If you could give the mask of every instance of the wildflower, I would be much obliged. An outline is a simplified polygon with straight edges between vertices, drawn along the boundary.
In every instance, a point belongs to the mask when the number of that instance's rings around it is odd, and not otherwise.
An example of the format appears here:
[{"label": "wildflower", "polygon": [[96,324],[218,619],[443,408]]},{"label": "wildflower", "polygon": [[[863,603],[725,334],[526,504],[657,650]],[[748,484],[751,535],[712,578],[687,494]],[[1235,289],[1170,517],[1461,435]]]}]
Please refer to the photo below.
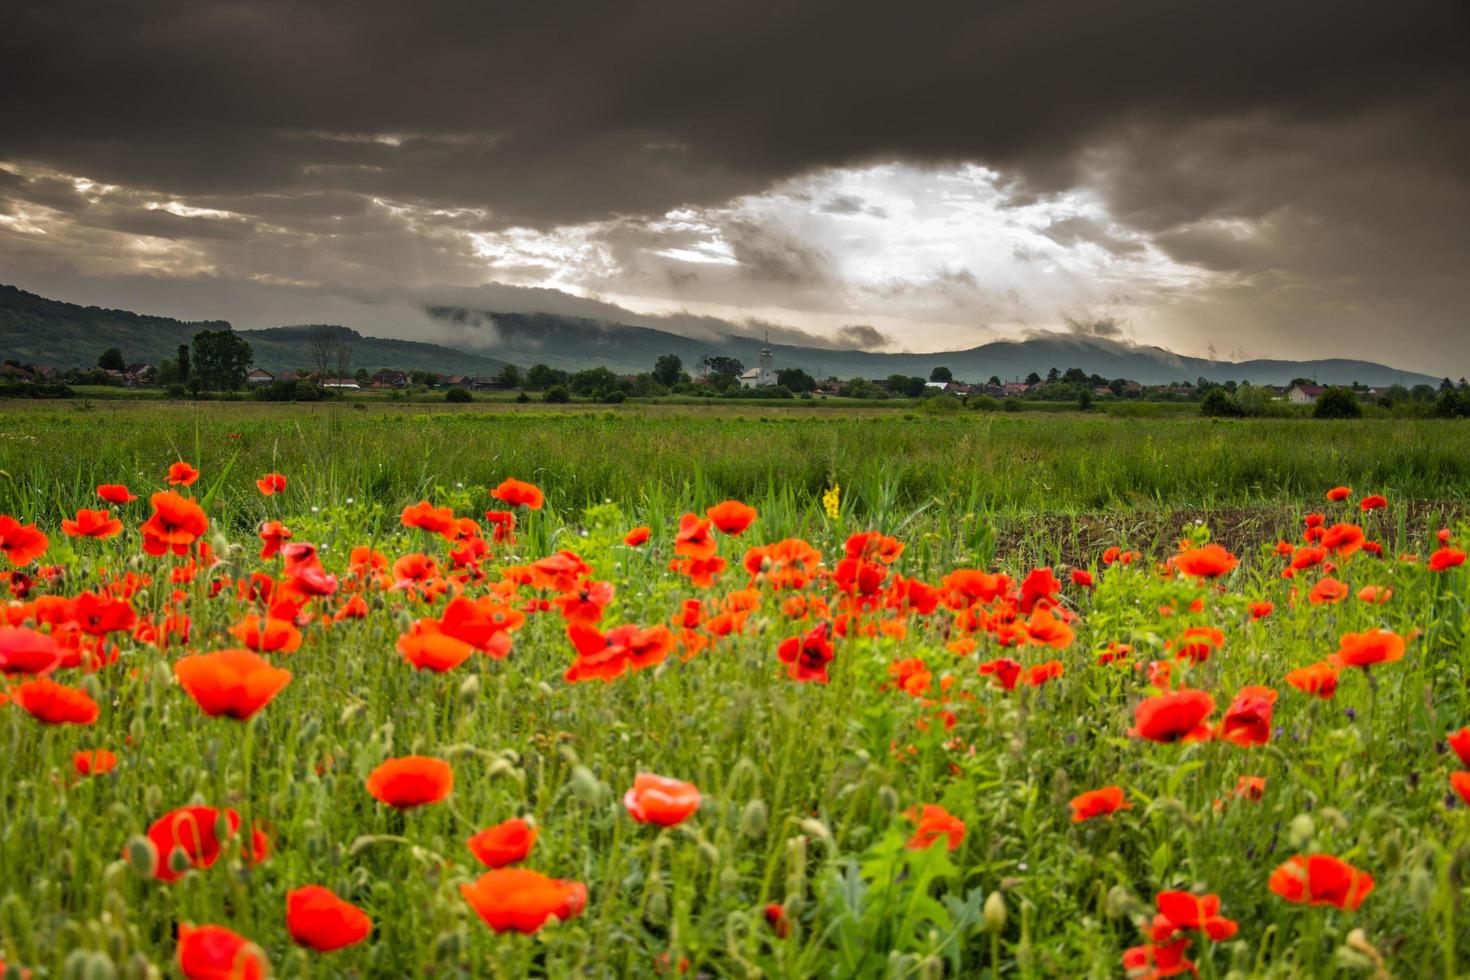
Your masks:
[{"label": "wildflower", "polygon": [[1431,571],[1440,572],[1463,565],[1466,560],[1466,552],[1446,546],[1433,551],[1430,556],[1428,566]]},{"label": "wildflower", "polygon": [[624,807],[635,820],[666,827],[679,824],[698,810],[702,799],[695,784],[640,771],[635,778],[634,785],[627,790],[623,799]]},{"label": "wildflower", "polygon": [[1205,720],[1214,708],[1214,701],[1206,692],[1193,689],[1184,689],[1179,691],[1159,695],[1143,700],[1135,710],[1135,725],[1127,734],[1159,742],[1208,740],[1212,732]]},{"label": "wildflower", "polygon": [[1359,590],[1356,597],[1361,601],[1372,604],[1384,604],[1392,597],[1394,591],[1390,588],[1373,585],[1368,585]]},{"label": "wildflower", "polygon": [[477,881],[460,885],[460,892],[471,907],[489,927],[497,932],[516,931],[529,934],[538,931],[552,917],[565,921],[580,914],[587,903],[587,889],[583,883],[549,878],[535,871],[516,868],[503,868],[486,872]]},{"label": "wildflower", "polygon": [[181,974],[188,980],[263,980],[270,972],[264,952],[257,945],[223,926],[211,925],[196,926],[186,923],[179,923],[177,961]]},{"label": "wildflower", "polygon": [[368,915],[361,909],[343,900],[327,888],[317,885],[309,885],[287,892],[287,926],[292,939],[297,944],[321,952],[329,952],[359,943],[371,933],[372,923]]},{"label": "wildflower", "polygon": [[96,494],[105,501],[117,505],[123,505],[139,499],[131,493],[126,485],[118,484],[101,484],[96,487]]},{"label": "wildflower", "polygon": [[840,484],[835,484],[822,495],[822,505],[827,517],[831,520],[837,520],[840,515]]},{"label": "wildflower", "polygon": [[1363,498],[1360,503],[1360,509],[1364,512],[1385,508],[1388,503],[1385,497],[1378,495],[1374,495]]},{"label": "wildflower", "polygon": [[1148,944],[1129,948],[1123,953],[1122,962],[1129,980],[1152,980],[1186,974],[1196,975],[1197,971],[1194,963],[1184,957],[1191,939],[1185,937],[1167,945],[1156,945]]},{"label": "wildflower", "polygon": [[456,523],[452,508],[446,507],[436,508],[426,500],[421,500],[419,503],[405,507],[400,516],[400,522],[404,527],[415,528],[443,536],[455,531]]},{"label": "wildflower", "polygon": [[453,785],[453,771],[449,764],[440,759],[423,756],[407,756],[387,760],[375,769],[366,780],[367,791],[376,799],[390,806],[403,810],[442,801],[451,793]]},{"label": "wildflower", "polygon": [[537,829],[522,818],[512,818],[477,833],[468,839],[467,846],[477,860],[487,867],[493,869],[524,861],[530,854],[538,835]]},{"label": "wildflower", "polygon": [[1322,547],[1344,559],[1351,556],[1363,546],[1365,538],[1362,528],[1357,525],[1349,523],[1339,523],[1326,530],[1319,542]]},{"label": "wildflower", "polygon": [[67,535],[73,537],[90,537],[105,539],[121,533],[123,526],[121,521],[113,517],[109,510],[92,510],[84,508],[78,510],[74,518],[61,520],[62,531]]},{"label": "wildflower", "polygon": [[1094,579],[1092,575],[1087,569],[1076,568],[1071,571],[1071,579],[1073,584],[1081,588],[1090,589],[1094,588]]},{"label": "wildflower", "polygon": [[277,555],[286,542],[290,540],[293,533],[279,521],[273,520],[262,523],[258,535],[264,544],[259,556],[266,561]]},{"label": "wildflower", "polygon": [[623,540],[624,544],[630,547],[639,547],[648,541],[652,532],[647,525],[634,528],[627,533]]},{"label": "wildflower", "polygon": [[302,637],[300,632],[290,620],[268,616],[264,618],[251,613],[242,622],[230,628],[230,632],[237,640],[251,650],[275,653],[292,653],[300,648]]},{"label": "wildflower", "polygon": [[1032,667],[1026,672],[1026,684],[1035,687],[1039,687],[1051,680],[1062,676],[1065,669],[1062,663],[1056,660],[1052,660]]},{"label": "wildflower", "polygon": [[1009,691],[1014,689],[1024,670],[1023,666],[1017,661],[1011,658],[998,658],[978,665],[978,673],[983,676],[987,675],[994,676],[998,685],[1003,689]]},{"label": "wildflower", "polygon": [[49,538],[34,525],[24,525],[9,515],[0,515],[0,551],[4,552],[11,565],[18,567],[27,565],[43,555],[48,550]]},{"label": "wildflower", "polygon": [[678,555],[698,560],[705,560],[713,557],[717,550],[717,543],[710,533],[711,521],[707,519],[701,519],[693,514],[685,514],[681,517],[679,530],[675,538],[675,551]]},{"label": "wildflower", "polygon": [[1151,924],[1151,938],[1156,942],[1167,942],[1182,932],[1198,931],[1214,941],[1225,941],[1236,934],[1238,927],[1236,922],[1219,915],[1220,900],[1217,895],[1198,896],[1186,891],[1167,891],[1157,894],[1156,901],[1158,911]]},{"label": "wildflower", "polygon": [[727,500],[706,510],[706,516],[718,530],[727,535],[738,536],[759,516],[756,509],[736,500]]},{"label": "wildflower", "polygon": [[1274,612],[1275,608],[1274,603],[1267,601],[1259,601],[1251,603],[1249,610],[1253,620],[1260,620],[1268,617]]},{"label": "wildflower", "polygon": [[443,673],[456,668],[473,654],[475,648],[470,644],[442,632],[437,622],[430,619],[420,619],[413,624],[409,633],[401,635],[397,641],[396,648],[406,661],[416,668]]},{"label": "wildflower", "polygon": [[789,677],[799,682],[814,682],[825,684],[829,681],[828,666],[835,654],[830,640],[830,625],[824,621],[798,637],[789,637],[783,640],[778,649],[778,658],[788,665]]},{"label": "wildflower", "polygon": [[1061,590],[1061,584],[1053,574],[1051,568],[1039,568],[1031,571],[1021,585],[1019,607],[1020,612],[1030,614],[1039,604],[1056,605],[1055,595]]},{"label": "wildflower", "polygon": [[1454,791],[1466,804],[1470,806],[1470,771],[1458,770],[1451,773],[1449,777],[1451,786]]},{"label": "wildflower", "polygon": [[1225,635],[1220,629],[1212,627],[1193,627],[1187,629],[1172,641],[1176,660],[1202,664],[1208,660],[1211,654],[1222,649],[1225,642]]},{"label": "wildflower", "polygon": [[1352,492],[1350,488],[1343,486],[1338,486],[1329,490],[1326,495],[1328,500],[1335,502],[1340,502],[1349,498]]},{"label": "wildflower", "polygon": [[1031,644],[1063,649],[1071,644],[1075,637],[1075,633],[1062,618],[1056,615],[1046,606],[1038,606],[1025,625],[1026,636]]},{"label": "wildflower", "polygon": [[1372,876],[1333,856],[1325,854],[1296,855],[1277,867],[1270,877],[1268,885],[1271,891],[1289,902],[1313,905],[1332,905],[1347,911],[1355,911],[1375,886]]},{"label": "wildflower", "polygon": [[1338,651],[1331,656],[1332,663],[1340,667],[1353,667],[1366,668],[1378,663],[1393,662],[1402,658],[1406,643],[1405,638],[1389,630],[1380,629],[1361,633],[1347,633],[1342,636]]},{"label": "wildflower", "polygon": [[83,776],[100,776],[112,771],[117,766],[118,758],[112,751],[104,749],[99,749],[91,751],[80,751],[73,754],[73,767],[77,774]]},{"label": "wildflower", "polygon": [[1124,800],[1124,791],[1115,784],[1082,793],[1072,798],[1070,802],[1073,811],[1072,820],[1076,824],[1097,817],[1110,815],[1118,811],[1132,809],[1132,804]]},{"label": "wildflower", "polygon": [[1226,711],[1217,733],[1217,737],[1241,746],[1263,745],[1268,743],[1271,735],[1271,722],[1274,703],[1277,698],[1277,692],[1269,687],[1257,686],[1247,686],[1241,690]]},{"label": "wildflower", "polygon": [[[228,838],[239,832],[241,824],[240,815],[233,809],[222,810],[206,806],[187,806],[169,812],[156,820],[147,830],[146,836],[157,857],[154,873],[156,879],[166,882],[175,881],[183,872],[174,867],[173,855],[179,853],[189,868],[204,870],[216,863],[223,847],[219,834],[222,828]],[[247,857],[255,863],[265,860],[269,848],[264,833],[253,829]]]},{"label": "wildflower", "polygon": [[1228,573],[1238,566],[1238,559],[1219,544],[1211,544],[1184,551],[1174,557],[1173,561],[1176,569],[1188,576],[1199,578],[1216,578]]},{"label": "wildflower", "polygon": [[1238,780],[1233,792],[1234,795],[1252,802],[1259,802],[1263,799],[1266,782],[1266,777],[1241,775]]},{"label": "wildflower", "polygon": [[196,482],[201,473],[187,462],[179,461],[170,465],[167,478],[169,485],[190,486]]},{"label": "wildflower", "polygon": [[784,939],[789,936],[791,926],[783,906],[779,903],[772,902],[767,904],[763,910],[763,916],[778,938]]},{"label": "wildflower", "polygon": [[1335,695],[1338,682],[1338,669],[1327,661],[1320,661],[1308,666],[1296,669],[1288,673],[1285,678],[1286,683],[1305,693],[1327,700]]},{"label": "wildflower", "polygon": [[944,807],[933,804],[926,804],[905,811],[905,817],[916,824],[915,832],[905,845],[907,849],[914,850],[928,849],[941,840],[945,840],[949,851],[956,850],[962,843],[966,834],[965,824],[958,818],[948,813]]},{"label": "wildflower", "polygon": [[150,502],[154,512],[140,528],[144,538],[144,549],[149,555],[161,556],[171,550],[174,554],[183,555],[208,529],[208,518],[197,502],[171,491],[161,491],[151,496]]},{"label": "wildflower", "polygon": [[61,664],[62,653],[52,636],[24,627],[0,627],[0,674],[26,674],[39,676],[50,673]]},{"label": "wildflower", "polygon": [[1331,577],[1324,577],[1317,582],[1310,591],[1308,597],[1311,604],[1331,604],[1339,602],[1346,598],[1349,592],[1348,587],[1340,581]]},{"label": "wildflower", "polygon": [[65,724],[92,725],[99,717],[99,705],[84,691],[60,685],[43,676],[21,684],[10,691],[10,696],[19,706],[41,722],[54,725]]},{"label": "wildflower", "polygon": [[285,491],[287,484],[287,478],[280,473],[272,472],[256,480],[256,485],[259,491],[265,496],[271,496]]},{"label": "wildflower", "polygon": [[523,506],[531,510],[539,510],[544,504],[544,493],[533,484],[508,477],[490,492],[491,497],[500,500],[511,507]]},{"label": "wildflower", "polygon": [[258,712],[292,680],[292,672],[275,667],[252,651],[233,649],[209,654],[184,657],[175,663],[174,672],[182,686],[206,714],[216,717],[223,716],[244,720]]},{"label": "wildflower", "polygon": [[1449,746],[1457,755],[1462,765],[1470,769],[1470,727],[1462,727],[1461,729],[1448,735],[1446,739]]},{"label": "wildflower", "polygon": [[566,632],[578,654],[578,658],[564,674],[564,679],[572,683],[593,679],[612,681],[626,672],[637,672],[663,662],[674,647],[674,634],[664,625],[643,628],[630,624],[616,627],[605,634],[585,623],[573,622],[568,624]]}]

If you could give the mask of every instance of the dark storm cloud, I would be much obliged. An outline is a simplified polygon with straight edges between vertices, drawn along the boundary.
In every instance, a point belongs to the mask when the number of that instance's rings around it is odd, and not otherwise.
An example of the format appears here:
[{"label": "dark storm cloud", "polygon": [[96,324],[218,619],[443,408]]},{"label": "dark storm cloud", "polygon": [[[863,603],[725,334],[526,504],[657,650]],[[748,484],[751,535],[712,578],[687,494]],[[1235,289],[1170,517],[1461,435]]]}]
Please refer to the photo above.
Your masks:
[{"label": "dark storm cloud", "polygon": [[839,1],[483,4],[478,2],[156,0],[148,4],[11,2],[0,42],[0,154],[120,184],[188,194],[234,194],[331,187],[492,210],[508,223],[547,224],[722,200],[811,168],[877,159],[980,160],[1016,170],[1035,186],[1068,186],[1077,176],[1072,152],[1130,119],[1175,120],[1269,111],[1285,121],[1355,115],[1370,106],[1408,105],[1465,80],[1466,8],[1453,0],[1194,4],[1165,0],[1106,5],[1077,0],[858,5]]},{"label": "dark storm cloud", "polygon": [[891,339],[881,331],[872,325],[862,324],[854,324],[841,327],[838,331],[837,336],[841,344],[862,349],[875,349],[887,346],[891,343]]}]

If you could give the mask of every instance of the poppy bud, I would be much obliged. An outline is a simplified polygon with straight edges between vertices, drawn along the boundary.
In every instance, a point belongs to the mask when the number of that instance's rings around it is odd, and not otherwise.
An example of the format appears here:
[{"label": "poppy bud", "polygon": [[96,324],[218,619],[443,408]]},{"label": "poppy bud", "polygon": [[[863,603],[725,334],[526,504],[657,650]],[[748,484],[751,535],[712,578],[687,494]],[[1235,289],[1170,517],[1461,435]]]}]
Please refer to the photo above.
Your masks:
[{"label": "poppy bud", "polygon": [[145,734],[145,726],[142,718],[134,718],[129,728],[129,737],[131,745],[136,746],[140,744]]},{"label": "poppy bud", "polygon": [[151,784],[145,790],[144,802],[146,811],[150,813],[158,811],[162,808],[162,789],[156,784]]},{"label": "poppy bud", "polygon": [[606,800],[610,791],[586,766],[578,765],[573,769],[570,779],[573,792],[584,805],[591,806],[598,806]]},{"label": "poppy bud", "polygon": [[830,848],[834,843],[832,833],[825,823],[814,818],[807,818],[802,821],[800,826],[803,832],[819,839]]},{"label": "poppy bud", "polygon": [[1402,838],[1396,829],[1388,832],[1380,839],[1380,856],[1381,862],[1386,868],[1391,870],[1395,868],[1401,863],[1403,856],[1403,849]]},{"label": "poppy bud", "polygon": [[982,911],[984,926],[987,932],[998,933],[1004,928],[1007,917],[1007,910],[1005,901],[1000,891],[992,891],[985,901]]},{"label": "poppy bud", "polygon": [[216,817],[214,831],[216,838],[221,841],[227,840],[232,836],[233,830],[230,819],[231,811],[221,808]]},{"label": "poppy bud", "polygon": [[885,785],[880,788],[878,792],[878,798],[880,805],[885,813],[890,815],[897,812],[900,806],[899,796],[893,787]]},{"label": "poppy bud", "polygon": [[100,702],[104,697],[100,681],[96,673],[88,673],[82,678],[80,686],[92,699]]},{"label": "poppy bud", "polygon": [[1293,818],[1288,827],[1288,839],[1293,850],[1303,851],[1315,835],[1315,824],[1310,814],[1302,813]]},{"label": "poppy bud", "polygon": [[728,896],[736,892],[740,885],[740,874],[734,867],[727,865],[720,873],[718,881],[722,895]]},{"label": "poppy bud", "polygon": [[768,813],[766,805],[762,799],[753,799],[742,810],[740,825],[741,832],[747,837],[754,839],[759,839],[765,835],[768,824]]},{"label": "poppy bud", "polygon": [[85,980],[115,980],[116,972],[112,959],[105,953],[99,951],[95,951],[90,954],[84,975]]},{"label": "poppy bud", "polygon": [[314,717],[308,719],[303,726],[298,741],[302,744],[309,744],[315,740],[319,732],[320,728],[318,721]]},{"label": "poppy bud", "polygon": [[209,544],[212,550],[217,556],[228,556],[230,549],[230,543],[228,539],[222,532],[217,531],[211,536]]},{"label": "poppy bud", "polygon": [[172,666],[168,661],[160,660],[153,667],[151,682],[159,687],[168,687],[174,683],[174,675]]},{"label": "poppy bud", "polygon": [[471,674],[459,685],[458,695],[461,700],[468,704],[472,703],[479,697],[481,686],[479,675]]},{"label": "poppy bud", "polygon": [[1409,875],[1408,892],[1413,903],[1422,911],[1427,911],[1432,904],[1436,888],[1433,874],[1421,865],[1413,868]]},{"label": "poppy bud", "polygon": [[1132,893],[1126,886],[1118,884],[1110,888],[1105,898],[1105,914],[1110,918],[1116,919],[1124,917],[1135,904],[1135,899]]},{"label": "poppy bud", "polygon": [[645,909],[645,917],[651,924],[660,925],[668,922],[669,908],[667,894],[665,888],[659,883],[655,883],[647,902]]},{"label": "poppy bud", "polygon": [[184,848],[175,846],[170,852],[167,861],[167,868],[175,875],[180,875],[189,870],[192,865],[188,854]]},{"label": "poppy bud", "polygon": [[1337,831],[1341,833],[1347,831],[1349,827],[1348,821],[1344,814],[1338,809],[1331,807],[1324,807],[1319,812],[1319,816],[1333,827]]},{"label": "poppy bud", "polygon": [[701,840],[698,845],[698,849],[701,856],[709,863],[712,868],[718,868],[721,862],[721,857],[719,849],[713,844],[706,840]]},{"label": "poppy bud", "polygon": [[459,931],[442,933],[435,941],[435,961],[443,963],[453,962],[458,959],[464,947],[464,937]]},{"label": "poppy bud", "polygon": [[786,889],[787,895],[799,895],[805,890],[806,876],[807,839],[802,836],[795,836],[787,839],[786,856],[787,875]]},{"label": "poppy bud", "polygon": [[73,852],[68,848],[63,848],[57,856],[58,869],[63,876],[69,878],[74,874],[75,868],[75,858]]},{"label": "poppy bud", "polygon": [[63,965],[62,980],[86,980],[86,975],[91,959],[91,951],[78,949],[72,951],[66,958]]}]

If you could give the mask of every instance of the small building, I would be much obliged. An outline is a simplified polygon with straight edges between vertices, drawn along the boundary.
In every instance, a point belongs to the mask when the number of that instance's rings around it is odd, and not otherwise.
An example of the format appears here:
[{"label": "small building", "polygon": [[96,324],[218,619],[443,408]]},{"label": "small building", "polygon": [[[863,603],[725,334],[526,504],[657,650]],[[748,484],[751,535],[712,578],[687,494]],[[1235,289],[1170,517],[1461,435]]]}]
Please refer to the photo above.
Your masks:
[{"label": "small building", "polygon": [[1324,386],[1312,384],[1297,384],[1287,390],[1286,397],[1290,403],[1300,405],[1311,405],[1315,403],[1320,395],[1326,390]]},{"label": "small building", "polygon": [[739,376],[739,382],[743,388],[772,387],[777,384],[776,376],[773,365],[773,353],[769,346],[768,335],[759,355],[759,365],[755,368],[748,369]]},{"label": "small building", "polygon": [[320,386],[325,389],[329,389],[345,391],[361,391],[361,385],[353,378],[325,377],[321,379]]},{"label": "small building", "polygon": [[369,379],[372,387],[401,388],[407,387],[409,383],[409,377],[406,372],[388,369],[383,369],[373,374]]},{"label": "small building", "polygon": [[467,390],[474,387],[475,379],[467,375],[460,374],[441,376],[440,383],[446,387],[462,388]]},{"label": "small building", "polygon": [[255,368],[246,375],[246,383],[253,385],[264,385],[274,383],[276,379],[272,373],[262,368]]}]

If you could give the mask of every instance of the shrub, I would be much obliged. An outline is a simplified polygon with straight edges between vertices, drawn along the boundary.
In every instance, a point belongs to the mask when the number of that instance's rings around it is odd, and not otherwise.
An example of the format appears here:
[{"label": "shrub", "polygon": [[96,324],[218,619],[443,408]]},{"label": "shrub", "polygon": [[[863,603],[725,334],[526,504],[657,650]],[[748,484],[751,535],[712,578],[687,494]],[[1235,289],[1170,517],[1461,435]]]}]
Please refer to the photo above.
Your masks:
[{"label": "shrub", "polygon": [[1346,419],[1359,418],[1363,415],[1361,404],[1356,394],[1350,389],[1338,387],[1327,388],[1320,394],[1315,404],[1313,412],[1314,417],[1320,419]]},{"label": "shrub", "polygon": [[450,403],[462,404],[472,402],[473,398],[470,392],[464,388],[456,387],[452,387],[445,392],[445,402]]},{"label": "shrub", "polygon": [[167,386],[165,394],[170,398],[182,398],[186,395],[186,390],[184,385],[180,383],[173,383]]},{"label": "shrub", "polygon": [[566,403],[570,401],[570,394],[566,386],[562,385],[553,385],[546,390],[543,397],[543,401],[547,403]]},{"label": "shrub", "polygon": [[1206,393],[1200,404],[1200,414],[1209,417],[1218,417],[1237,418],[1244,417],[1246,413],[1239,403],[1223,388],[1213,388]]},{"label": "shrub", "polygon": [[525,404],[531,401],[530,396],[524,391],[520,391],[515,398],[515,402],[519,404]]},{"label": "shrub", "polygon": [[1018,412],[1022,410],[1022,406],[1020,400],[1016,398],[1009,398],[1004,401],[1004,411],[1009,412]]},{"label": "shrub", "polygon": [[992,396],[983,394],[971,396],[967,403],[968,407],[973,410],[991,412],[1001,410],[1003,406],[1000,400]]},{"label": "shrub", "polygon": [[626,396],[621,390],[613,389],[601,392],[599,400],[606,404],[618,404],[626,401]]}]

